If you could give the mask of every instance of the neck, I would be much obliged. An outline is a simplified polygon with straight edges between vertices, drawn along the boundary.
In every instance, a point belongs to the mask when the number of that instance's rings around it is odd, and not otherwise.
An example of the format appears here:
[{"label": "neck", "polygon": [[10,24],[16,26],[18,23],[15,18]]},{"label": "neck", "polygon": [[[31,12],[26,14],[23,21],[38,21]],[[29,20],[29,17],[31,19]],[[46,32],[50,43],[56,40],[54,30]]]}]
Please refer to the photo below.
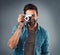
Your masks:
[{"label": "neck", "polygon": [[37,23],[33,24],[35,25],[29,25],[28,23],[28,30],[35,30],[37,26]]}]

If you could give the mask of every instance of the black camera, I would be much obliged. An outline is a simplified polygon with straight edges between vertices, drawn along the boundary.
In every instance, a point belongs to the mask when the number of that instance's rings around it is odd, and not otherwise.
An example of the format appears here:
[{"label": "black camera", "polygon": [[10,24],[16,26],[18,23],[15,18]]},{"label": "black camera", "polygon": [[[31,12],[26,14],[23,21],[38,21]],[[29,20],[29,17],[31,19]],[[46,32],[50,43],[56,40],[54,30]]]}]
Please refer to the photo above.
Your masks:
[{"label": "black camera", "polygon": [[33,15],[25,15],[24,18],[26,22],[29,22],[31,20],[32,16]]}]

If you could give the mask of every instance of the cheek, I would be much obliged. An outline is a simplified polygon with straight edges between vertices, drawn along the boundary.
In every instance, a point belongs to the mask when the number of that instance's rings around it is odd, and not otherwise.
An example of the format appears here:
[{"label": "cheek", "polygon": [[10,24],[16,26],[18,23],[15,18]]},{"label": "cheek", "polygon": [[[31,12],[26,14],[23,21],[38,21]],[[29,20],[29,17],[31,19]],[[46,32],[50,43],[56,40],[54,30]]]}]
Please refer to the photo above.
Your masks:
[{"label": "cheek", "polygon": [[37,20],[37,18],[34,19]]},{"label": "cheek", "polygon": [[31,19],[38,20],[36,19],[38,18],[34,17]]},{"label": "cheek", "polygon": [[35,19],[36,21],[38,17],[35,17]]}]

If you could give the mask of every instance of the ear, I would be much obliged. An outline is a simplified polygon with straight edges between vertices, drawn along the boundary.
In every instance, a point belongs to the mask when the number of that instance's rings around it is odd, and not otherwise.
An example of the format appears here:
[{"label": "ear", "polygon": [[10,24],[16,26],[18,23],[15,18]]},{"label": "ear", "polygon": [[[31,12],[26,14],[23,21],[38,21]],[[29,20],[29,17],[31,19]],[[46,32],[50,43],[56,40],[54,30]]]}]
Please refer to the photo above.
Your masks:
[{"label": "ear", "polygon": [[36,21],[38,18],[38,13],[35,18]]}]

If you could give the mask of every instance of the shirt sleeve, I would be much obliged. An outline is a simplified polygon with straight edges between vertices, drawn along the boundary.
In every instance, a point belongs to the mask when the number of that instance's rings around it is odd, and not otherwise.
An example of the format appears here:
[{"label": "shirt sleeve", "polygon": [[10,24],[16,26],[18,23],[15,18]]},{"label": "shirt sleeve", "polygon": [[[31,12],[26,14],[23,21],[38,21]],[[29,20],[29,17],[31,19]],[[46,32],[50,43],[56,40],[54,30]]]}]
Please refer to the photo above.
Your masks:
[{"label": "shirt sleeve", "polygon": [[43,45],[42,43],[41,51],[41,55],[49,55],[49,48],[48,39],[48,35],[46,31],[45,35],[45,39]]},{"label": "shirt sleeve", "polygon": [[14,34],[18,26],[18,24],[16,24],[13,28],[11,34],[12,36]]},{"label": "shirt sleeve", "polygon": [[[11,36],[14,34],[18,26],[18,24],[15,24],[17,25],[13,26],[11,34]],[[18,46],[16,46],[12,49],[14,49]]]}]

